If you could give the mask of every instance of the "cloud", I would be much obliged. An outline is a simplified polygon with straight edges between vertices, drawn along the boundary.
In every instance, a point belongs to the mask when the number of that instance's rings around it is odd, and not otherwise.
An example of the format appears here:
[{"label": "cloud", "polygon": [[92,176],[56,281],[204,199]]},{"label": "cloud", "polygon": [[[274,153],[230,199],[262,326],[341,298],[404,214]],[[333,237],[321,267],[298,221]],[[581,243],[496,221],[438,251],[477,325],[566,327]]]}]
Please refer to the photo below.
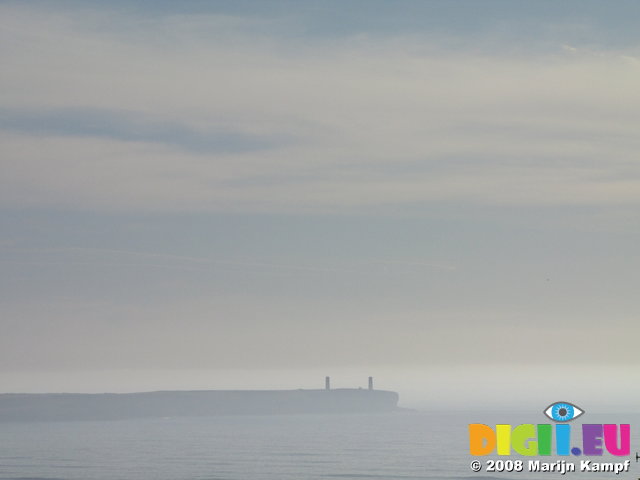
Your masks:
[{"label": "cloud", "polygon": [[241,152],[268,148],[273,141],[258,136],[229,131],[215,127],[200,131],[189,126],[169,121],[157,121],[152,118],[146,118],[133,112],[86,108],[58,108],[32,111],[4,109],[0,111],[0,129],[7,131],[36,136],[88,138],[105,138],[122,142],[147,142],[165,145],[186,151],[209,153]]},{"label": "cloud", "polygon": [[530,52],[525,59],[500,51],[447,50],[433,35],[384,36],[357,35],[291,42],[291,38],[251,32],[247,25],[277,23],[276,19],[221,15],[172,15],[133,20],[116,11],[77,10],[55,13],[31,8],[4,6],[2,61],[6,71],[1,81],[4,118],[0,125],[3,156],[0,200],[5,207],[51,207],[113,211],[310,212],[374,211],[380,208],[451,202],[493,205],[636,205],[640,199],[640,168],[637,163],[640,65],[632,47],[624,51],[567,50],[559,43],[555,54]]}]

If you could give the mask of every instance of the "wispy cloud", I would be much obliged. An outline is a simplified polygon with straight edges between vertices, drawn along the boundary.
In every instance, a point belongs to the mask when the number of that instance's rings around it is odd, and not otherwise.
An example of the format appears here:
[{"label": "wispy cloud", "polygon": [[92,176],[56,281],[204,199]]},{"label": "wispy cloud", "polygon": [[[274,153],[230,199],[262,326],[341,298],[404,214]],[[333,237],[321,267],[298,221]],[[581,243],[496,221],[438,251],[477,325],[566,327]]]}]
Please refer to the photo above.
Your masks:
[{"label": "wispy cloud", "polygon": [[[115,268],[122,267],[170,269],[207,272],[219,268],[234,268],[238,269],[296,273],[355,273],[354,269],[315,265],[274,263],[245,260],[231,260],[137,251],[86,247],[65,247],[61,248],[6,248],[3,252],[7,258],[0,258],[0,263],[12,263],[21,265],[44,266],[64,265],[69,266],[86,266]],[[16,258],[23,255],[25,258]]]},{"label": "wispy cloud", "polygon": [[[227,126],[221,128],[211,124],[208,128],[200,128],[168,120],[149,118],[135,112],[94,108],[54,108],[52,109],[0,109],[0,129],[25,135],[37,137],[104,138],[119,142],[143,142],[164,145],[188,152],[196,152],[213,154],[217,153],[244,152],[265,149],[276,143],[275,139],[229,130]],[[277,143],[283,143],[283,138]]]},{"label": "wispy cloud", "polygon": [[[188,16],[156,17],[144,23],[119,22],[118,12],[107,13],[117,28],[98,21],[101,12],[87,11],[50,18],[42,29],[43,13],[5,5],[12,40],[3,47],[3,119],[0,123],[3,147],[2,204],[9,206],[56,206],[103,210],[186,211],[366,211],[388,206],[447,201],[483,203],[490,205],[630,205],[640,201],[640,171],[637,163],[640,63],[632,50],[581,53],[558,46],[556,54],[536,54],[525,60],[500,52],[473,53],[420,48],[438,39],[417,36],[353,37],[288,44],[280,37],[261,43],[259,35],[235,28],[216,16],[199,18],[197,30],[187,28],[196,20]],[[155,36],[159,30],[172,32],[173,42],[162,49]]]}]

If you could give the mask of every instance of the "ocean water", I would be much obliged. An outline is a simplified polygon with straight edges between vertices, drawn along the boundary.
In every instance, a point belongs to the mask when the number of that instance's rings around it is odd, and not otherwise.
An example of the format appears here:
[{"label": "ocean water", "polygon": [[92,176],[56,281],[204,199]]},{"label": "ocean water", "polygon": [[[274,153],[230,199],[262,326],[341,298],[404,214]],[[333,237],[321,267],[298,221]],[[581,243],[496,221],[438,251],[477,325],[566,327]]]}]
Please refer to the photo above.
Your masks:
[{"label": "ocean water", "polygon": [[[0,424],[0,479],[42,480],[192,480],[383,479],[509,479],[560,478],[558,473],[532,474],[527,472],[475,473],[470,470],[470,462],[475,459],[468,454],[467,423],[544,423],[544,419],[514,418],[509,415],[466,414],[448,412],[407,414],[242,416],[62,422],[12,423]],[[633,458],[630,473],[618,475],[610,473],[567,473],[566,478],[639,478],[640,468]],[[632,456],[640,442],[632,420],[607,418],[609,422],[632,423]]]}]

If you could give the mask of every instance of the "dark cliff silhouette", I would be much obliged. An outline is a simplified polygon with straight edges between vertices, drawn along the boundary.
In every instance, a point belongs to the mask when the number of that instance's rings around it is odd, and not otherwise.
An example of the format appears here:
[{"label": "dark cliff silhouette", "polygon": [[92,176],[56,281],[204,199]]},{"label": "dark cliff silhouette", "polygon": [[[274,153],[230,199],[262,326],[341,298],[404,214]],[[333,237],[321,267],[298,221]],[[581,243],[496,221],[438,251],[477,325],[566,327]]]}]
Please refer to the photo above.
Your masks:
[{"label": "dark cliff silhouette", "polygon": [[387,412],[396,410],[399,397],[396,392],[368,389],[330,389],[322,390],[243,390],[165,391],[119,394],[71,394],[67,393],[51,394],[0,394],[0,422],[16,421],[113,420],[131,418],[256,414],[350,413]]}]

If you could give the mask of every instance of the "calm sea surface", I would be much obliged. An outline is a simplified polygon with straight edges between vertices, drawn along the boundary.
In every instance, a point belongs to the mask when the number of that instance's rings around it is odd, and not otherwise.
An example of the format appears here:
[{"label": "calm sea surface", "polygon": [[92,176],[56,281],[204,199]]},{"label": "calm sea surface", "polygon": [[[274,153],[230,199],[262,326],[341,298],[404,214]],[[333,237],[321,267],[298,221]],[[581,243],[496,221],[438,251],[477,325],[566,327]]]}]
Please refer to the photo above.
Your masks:
[{"label": "calm sea surface", "polygon": [[[404,414],[355,415],[232,416],[228,417],[149,419],[99,422],[0,423],[0,479],[43,480],[165,480],[217,480],[356,479],[504,479],[560,478],[560,474],[500,473],[473,473],[468,466],[473,458],[468,455],[467,423],[546,423],[543,418],[527,416],[520,418],[507,414],[459,414],[449,412],[445,414],[430,413]],[[640,467],[633,458],[630,472],[617,476],[611,473],[568,473],[564,478],[584,479],[621,478],[640,478]],[[620,415],[602,422],[632,423],[632,451],[633,455],[640,444],[636,427],[640,418]],[[602,420],[594,418],[584,423],[597,423]],[[608,457],[608,462],[621,460]],[[572,456],[568,461],[580,460]]]}]

